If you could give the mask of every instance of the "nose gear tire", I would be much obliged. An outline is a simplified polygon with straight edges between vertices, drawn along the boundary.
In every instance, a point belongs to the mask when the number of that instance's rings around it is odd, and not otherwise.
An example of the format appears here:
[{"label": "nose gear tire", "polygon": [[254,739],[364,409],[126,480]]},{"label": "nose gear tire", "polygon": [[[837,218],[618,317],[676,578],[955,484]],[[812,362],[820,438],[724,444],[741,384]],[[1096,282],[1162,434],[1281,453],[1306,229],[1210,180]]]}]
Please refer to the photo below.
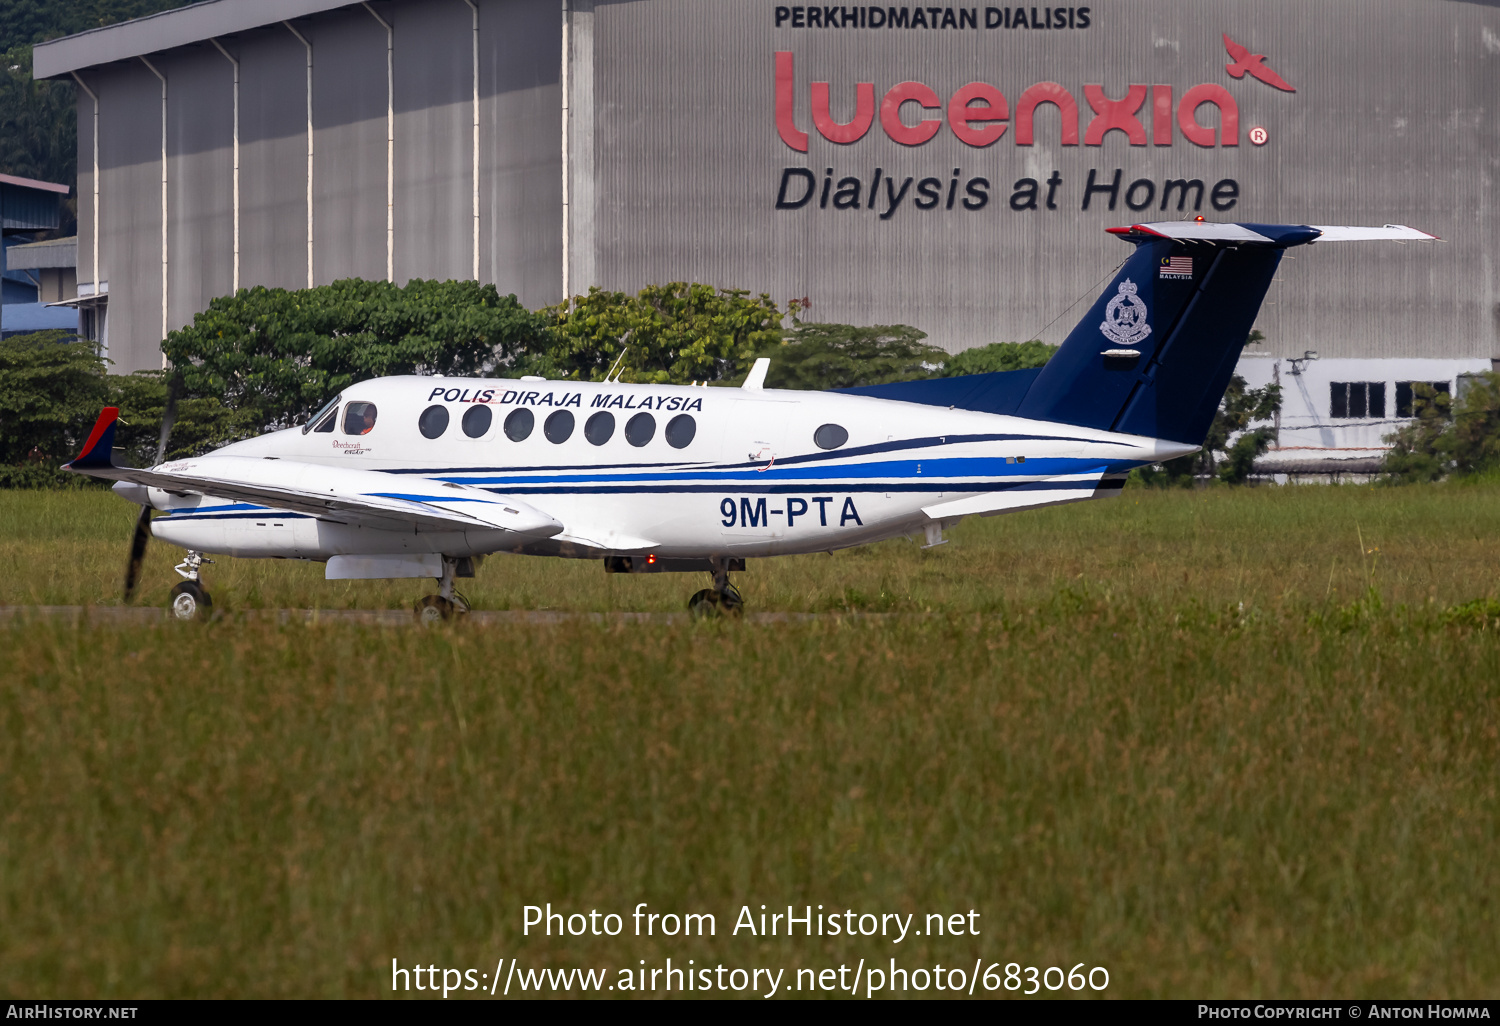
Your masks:
[{"label": "nose gear tire", "polygon": [[170,592],[168,608],[173,618],[184,621],[207,620],[212,611],[212,599],[197,581],[188,580],[178,583]]}]

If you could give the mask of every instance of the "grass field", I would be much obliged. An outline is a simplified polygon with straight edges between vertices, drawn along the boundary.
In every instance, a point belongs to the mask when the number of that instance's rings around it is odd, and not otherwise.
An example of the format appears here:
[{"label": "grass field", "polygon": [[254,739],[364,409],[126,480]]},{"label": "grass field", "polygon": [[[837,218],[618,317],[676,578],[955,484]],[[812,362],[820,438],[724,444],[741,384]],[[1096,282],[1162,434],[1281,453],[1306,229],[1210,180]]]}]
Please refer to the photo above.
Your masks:
[{"label": "grass field", "polygon": [[[937,550],[897,541],[850,553],[756,562],[740,581],[752,609],[835,613],[791,624],[614,622],[387,629],[349,625],[285,626],[228,617],[211,625],[91,626],[26,619],[0,624],[0,994],[11,996],[378,996],[389,993],[391,960],[490,973],[501,956],[531,968],[660,966],[663,961],[794,971],[843,964],[1106,966],[1110,996],[1496,996],[1500,981],[1500,483],[1397,489],[1315,487],[1167,493],[1128,490],[1121,500],[966,522]],[[0,493],[0,605],[115,603],[134,508],[105,493]],[[698,580],[682,576],[605,577],[597,564],[494,558],[466,590],[478,608],[678,610]],[[207,574],[219,608],[409,606],[425,584],[324,583],[316,565],[222,561]],[[889,913],[980,912],[978,936],[762,938],[730,934],[741,905]],[[522,906],[550,902],[556,910],[625,914],[621,937],[522,937]],[[654,911],[715,913],[716,937],[632,938],[628,913],[642,900]],[[142,602],[164,601],[176,554],[159,545],[150,554]]]}]

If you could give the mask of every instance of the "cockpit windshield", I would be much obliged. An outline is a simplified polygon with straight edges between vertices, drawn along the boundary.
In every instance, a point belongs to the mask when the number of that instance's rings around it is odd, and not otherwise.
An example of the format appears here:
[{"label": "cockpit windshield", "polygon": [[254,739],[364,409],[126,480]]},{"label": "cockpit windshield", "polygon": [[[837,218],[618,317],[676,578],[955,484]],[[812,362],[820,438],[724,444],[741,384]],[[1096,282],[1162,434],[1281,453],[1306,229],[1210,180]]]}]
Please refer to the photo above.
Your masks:
[{"label": "cockpit windshield", "polygon": [[[314,414],[302,428],[302,433],[305,434],[315,429],[320,430],[331,431],[334,422],[331,415],[341,401],[342,395],[340,394],[334,397]],[[323,427],[321,423],[327,417],[329,426]]]}]

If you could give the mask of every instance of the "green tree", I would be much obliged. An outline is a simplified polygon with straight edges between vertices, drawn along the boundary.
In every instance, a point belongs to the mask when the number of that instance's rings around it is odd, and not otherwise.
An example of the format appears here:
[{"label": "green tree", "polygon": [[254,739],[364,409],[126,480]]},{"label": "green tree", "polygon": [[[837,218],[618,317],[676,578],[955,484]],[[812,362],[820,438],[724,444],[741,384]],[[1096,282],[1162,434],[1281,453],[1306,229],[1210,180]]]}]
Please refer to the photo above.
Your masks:
[{"label": "green tree", "polygon": [[753,298],[745,290],[717,288],[697,283],[675,282],[649,286],[634,295],[592,287],[588,294],[540,311],[548,320],[552,332],[544,350],[532,349],[519,356],[512,369],[541,370],[544,375],[591,381],[602,381],[607,376],[641,383],[681,383],[724,380],[740,373],[757,351],[781,340],[783,318],[799,309],[795,300],[784,313],[765,293]]},{"label": "green tree", "polygon": [[935,376],[948,377],[1036,368],[1044,366],[1059,347],[1036,340],[1017,343],[996,343],[971,348],[947,357],[942,368]]},{"label": "green tree", "polygon": [[1500,375],[1488,372],[1469,378],[1461,399],[1453,400],[1447,392],[1437,392],[1430,384],[1413,384],[1413,421],[1384,439],[1392,445],[1383,464],[1388,482],[1407,483],[1439,480],[1450,473],[1468,475],[1500,467]]},{"label": "green tree", "polygon": [[15,335],[0,341],[0,482],[8,486],[33,486],[57,482],[56,467],[76,454],[105,401],[104,362],[92,344],[80,341],[64,330]]},{"label": "green tree", "polygon": [[217,398],[239,417],[246,430],[292,424],[353,383],[375,377],[404,374],[477,375],[491,371],[525,353],[546,351],[548,341],[545,320],[522,307],[513,295],[501,296],[494,286],[470,281],[413,281],[399,287],[387,282],[347,279],[311,289],[294,291],[257,287],[216,299],[187,327],[171,333],[163,344],[164,352],[181,379],[185,398]]},{"label": "green tree", "polygon": [[772,359],[766,386],[777,388],[823,390],[865,386],[927,377],[948,355],[941,349],[922,343],[926,333],[907,325],[856,326],[844,324],[812,323],[797,325],[781,342],[763,348],[754,355]]},{"label": "green tree", "polygon": [[[160,429],[168,399],[169,387],[168,373],[161,371],[144,371],[126,375],[111,375],[106,378],[107,404],[118,407],[120,412],[116,430],[116,446],[125,449],[124,460],[132,466],[150,466],[155,464],[160,441]],[[213,397],[179,397],[164,459],[170,460],[203,454],[225,444],[255,434],[257,426],[251,412],[231,409]]]},{"label": "green tree", "polygon": [[[115,446],[125,448],[127,462],[145,466],[155,462],[168,388],[162,371],[115,376],[106,374],[106,362],[92,345],[60,330],[13,336],[0,342],[0,487],[76,486],[84,481],[57,469],[78,453],[103,407],[118,407]],[[196,455],[253,432],[244,417],[211,398],[187,398],[179,401],[167,453],[168,459]]]}]

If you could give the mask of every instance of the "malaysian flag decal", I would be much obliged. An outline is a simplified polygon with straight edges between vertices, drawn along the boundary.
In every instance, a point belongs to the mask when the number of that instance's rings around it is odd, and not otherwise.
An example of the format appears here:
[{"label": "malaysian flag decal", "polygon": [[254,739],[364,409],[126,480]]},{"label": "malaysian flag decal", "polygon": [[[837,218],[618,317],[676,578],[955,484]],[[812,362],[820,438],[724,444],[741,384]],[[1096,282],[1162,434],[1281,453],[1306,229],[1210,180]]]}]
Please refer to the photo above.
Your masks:
[{"label": "malaysian flag decal", "polygon": [[1193,258],[1189,256],[1172,256],[1163,258],[1159,270],[1159,278],[1168,279],[1191,279],[1193,271],[1192,264]]}]

